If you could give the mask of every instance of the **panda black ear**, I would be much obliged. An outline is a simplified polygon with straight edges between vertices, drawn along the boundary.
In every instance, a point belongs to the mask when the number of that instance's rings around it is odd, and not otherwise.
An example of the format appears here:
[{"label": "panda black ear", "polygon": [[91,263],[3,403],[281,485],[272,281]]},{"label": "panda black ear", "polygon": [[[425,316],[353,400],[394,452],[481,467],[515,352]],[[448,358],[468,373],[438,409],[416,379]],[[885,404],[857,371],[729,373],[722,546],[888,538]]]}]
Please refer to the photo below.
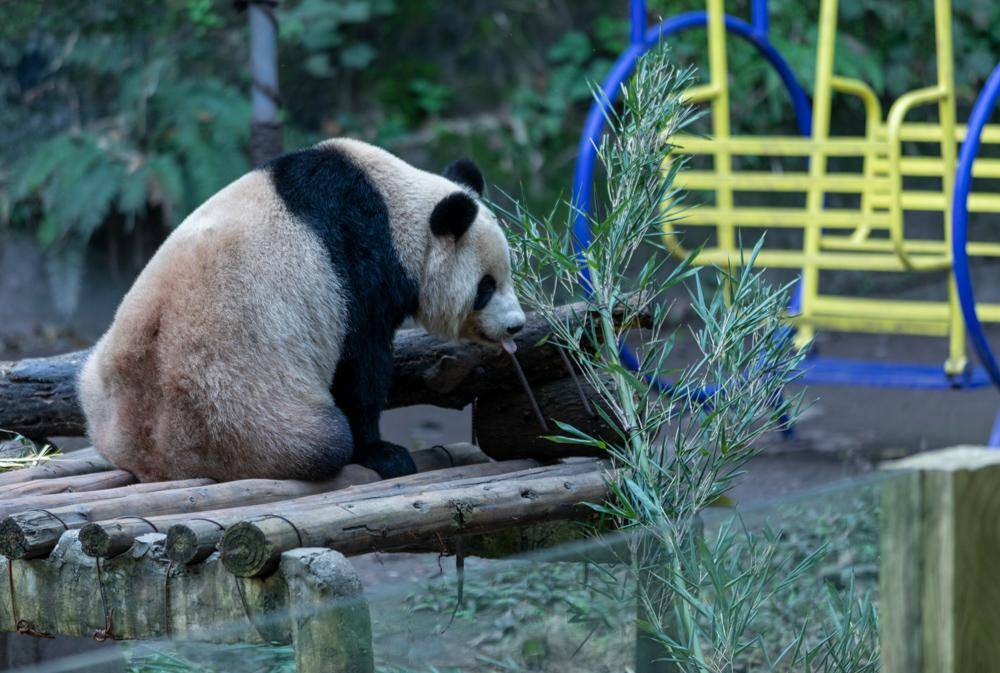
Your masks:
[{"label": "panda black ear", "polygon": [[475,219],[478,212],[478,204],[464,192],[455,192],[441,200],[435,207],[430,217],[430,226],[433,233],[438,236],[451,236],[457,241],[464,235]]},{"label": "panda black ear", "polygon": [[473,161],[467,158],[463,157],[450,164],[445,170],[443,176],[458,184],[468,187],[481,196],[485,187],[485,182],[483,174]]}]

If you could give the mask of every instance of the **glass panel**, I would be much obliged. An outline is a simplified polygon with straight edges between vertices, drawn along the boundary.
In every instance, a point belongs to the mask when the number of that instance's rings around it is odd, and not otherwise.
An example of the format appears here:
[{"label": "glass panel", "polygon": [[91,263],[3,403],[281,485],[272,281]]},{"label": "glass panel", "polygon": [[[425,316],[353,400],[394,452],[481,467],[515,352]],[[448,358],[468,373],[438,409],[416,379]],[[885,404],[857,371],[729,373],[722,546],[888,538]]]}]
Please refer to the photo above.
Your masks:
[{"label": "glass panel", "polygon": [[[509,559],[466,558],[460,582],[455,558],[430,554],[371,554],[351,559],[363,581],[371,615],[376,670],[384,672],[575,671],[601,673],[636,669],[636,583],[628,552],[642,542],[635,536],[613,534],[600,541],[579,541]],[[879,476],[847,481],[773,502],[709,510],[704,517],[704,557],[690,566],[702,569],[695,599],[705,607],[700,618],[704,652],[714,666],[733,654],[710,643],[727,638],[719,629],[743,610],[747,628],[732,641],[756,643],[735,657],[744,672],[792,670],[767,664],[802,632],[804,647],[814,646],[833,633],[837,601],[852,594],[856,605],[867,596],[877,600]],[[295,671],[294,651],[290,645],[203,643],[182,636],[154,642],[126,642],[16,670],[55,673],[102,670],[141,673],[235,671],[276,673]],[[228,640],[245,631],[245,620],[197,631],[199,640]],[[812,559],[808,569],[791,584],[783,585],[795,568]],[[756,586],[748,577],[768,573],[757,594],[739,594]],[[732,584],[729,591],[713,587],[712,573]],[[744,602],[724,614],[721,604],[736,597]],[[283,624],[287,614],[272,614],[273,626]],[[655,571],[669,578],[670,562]],[[864,637],[877,641],[877,632]]]}]

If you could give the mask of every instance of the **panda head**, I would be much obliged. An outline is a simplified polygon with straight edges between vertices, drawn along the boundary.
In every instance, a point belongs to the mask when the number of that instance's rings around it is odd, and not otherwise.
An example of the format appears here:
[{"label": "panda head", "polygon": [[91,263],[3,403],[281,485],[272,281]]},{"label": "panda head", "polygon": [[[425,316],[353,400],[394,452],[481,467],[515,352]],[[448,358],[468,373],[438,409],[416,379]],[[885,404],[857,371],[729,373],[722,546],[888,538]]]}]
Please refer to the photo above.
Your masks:
[{"label": "panda head", "polygon": [[499,344],[509,351],[513,350],[512,336],[523,328],[526,319],[513,289],[509,246],[504,233],[492,212],[480,200],[485,182],[478,168],[469,159],[460,159],[447,168],[443,176],[450,181],[447,193],[435,201],[427,222],[431,233],[421,276],[418,321],[428,332],[447,339],[459,338],[482,343]]}]

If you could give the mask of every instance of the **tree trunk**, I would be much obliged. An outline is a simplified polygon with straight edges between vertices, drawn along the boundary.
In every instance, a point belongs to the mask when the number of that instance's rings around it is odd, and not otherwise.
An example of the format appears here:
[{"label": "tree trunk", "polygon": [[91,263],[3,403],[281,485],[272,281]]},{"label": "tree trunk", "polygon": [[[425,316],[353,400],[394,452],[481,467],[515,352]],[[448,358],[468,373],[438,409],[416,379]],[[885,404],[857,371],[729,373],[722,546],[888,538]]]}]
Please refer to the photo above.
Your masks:
[{"label": "tree trunk", "polygon": [[547,423],[547,431],[541,427],[531,403],[524,392],[493,394],[480,398],[473,409],[473,422],[480,447],[484,453],[497,461],[525,457],[548,460],[581,455],[606,456],[604,449],[576,444],[562,444],[543,438],[547,436],[567,434],[556,425],[555,420],[568,424],[593,437],[611,441],[618,440],[618,435],[596,413],[595,406],[598,402],[595,391],[580,378],[580,388],[568,377],[537,386],[533,391],[539,408]]},{"label": "tree trunk", "polygon": [[[85,422],[76,397],[76,377],[88,351],[79,351],[46,358],[35,358],[9,362],[0,362],[0,428],[21,434],[34,439],[44,439],[51,436],[76,436],[85,434]],[[4,483],[6,475],[0,475],[0,483]]]},{"label": "tree trunk", "polygon": [[[398,332],[394,344],[395,368],[387,408],[426,404],[447,408],[461,409],[479,397],[509,395],[521,390],[511,358],[499,349],[470,343],[442,342],[417,328]],[[0,427],[35,439],[85,434],[85,421],[75,395],[75,378],[86,354],[86,350],[55,357],[0,363]],[[538,314],[528,314],[526,326],[515,340],[518,346],[517,356],[529,382],[534,386],[566,377],[568,372],[558,349],[545,341],[550,332],[546,321]],[[578,320],[587,310],[585,303],[565,305],[558,309],[559,320]],[[4,483],[4,476],[0,476],[0,486]]]},{"label": "tree trunk", "polygon": [[278,27],[277,20],[270,3],[250,0],[248,4],[248,20],[250,36],[250,68],[252,80],[252,95],[250,145],[250,154],[253,167],[259,167],[282,153],[283,146],[281,122],[278,113],[281,104],[278,85],[278,53],[277,45]]}]

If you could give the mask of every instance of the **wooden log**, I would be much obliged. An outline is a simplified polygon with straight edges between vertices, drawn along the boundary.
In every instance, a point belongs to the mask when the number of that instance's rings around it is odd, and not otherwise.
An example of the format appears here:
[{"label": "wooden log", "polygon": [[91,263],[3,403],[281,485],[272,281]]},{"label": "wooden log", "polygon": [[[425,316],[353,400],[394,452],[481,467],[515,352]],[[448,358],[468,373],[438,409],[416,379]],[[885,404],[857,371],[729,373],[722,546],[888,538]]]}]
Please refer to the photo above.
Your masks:
[{"label": "wooden log", "polygon": [[138,481],[131,473],[123,470],[110,470],[99,472],[25,482],[0,488],[0,498],[11,499],[55,494],[76,493],[105,490],[134,484]]},{"label": "wooden log", "polygon": [[446,445],[438,445],[410,452],[419,473],[423,473],[447,468],[487,463],[491,459],[479,447],[467,442],[459,442]]},{"label": "wooden log", "polygon": [[104,501],[94,501],[46,510],[23,511],[0,520],[0,553],[11,558],[35,558],[49,553],[63,532],[81,527],[90,522],[127,516],[149,517],[162,514],[196,512],[260,503],[272,502],[335,489],[347,484],[371,480],[371,472],[357,466],[348,466],[333,480],[322,482],[311,482],[284,480],[249,479],[169,491],[145,493]]},{"label": "wooden log", "polygon": [[10,362],[0,362],[0,428],[20,433],[32,439],[44,439],[51,436],[70,436],[83,435],[85,431],[84,419],[76,397],[76,376],[89,351],[78,351],[53,357],[28,359]]},{"label": "wooden log", "polygon": [[[445,484],[448,488],[498,482],[513,473],[530,476],[558,474],[573,474],[594,469],[594,463],[582,461],[569,467],[539,467],[537,462],[526,459],[488,463],[464,468],[444,469],[421,475],[414,475],[352,488],[340,492],[300,498],[280,503],[280,508],[273,505],[264,505],[206,513],[197,519],[184,516],[157,517],[151,520],[171,526],[167,531],[166,554],[177,563],[197,563],[215,551],[224,532],[231,525],[254,517],[273,513],[337,503],[351,503],[366,499],[425,492],[430,485]],[[121,525],[125,522],[110,521],[86,526],[83,530],[95,536],[92,551],[96,555],[120,553],[125,549],[125,540],[116,547],[111,539],[116,534],[113,530],[107,532],[109,542],[104,542],[95,528],[109,529]],[[124,523],[137,535],[148,532],[133,522]],[[440,541],[434,540],[434,551],[441,551]],[[85,542],[84,550],[91,549]]]},{"label": "wooden log", "polygon": [[[81,528],[80,537],[84,552],[95,557],[110,558],[127,550],[136,537],[154,531],[167,531],[166,552],[169,558],[180,563],[195,563],[207,558],[214,550],[226,527],[241,520],[275,511],[275,504],[263,504],[199,513],[196,518],[188,514],[163,515],[144,519],[115,519],[87,524]],[[533,461],[509,461],[505,463],[484,463],[440,469],[425,473],[349,487],[336,491],[285,501],[282,506],[314,506],[318,504],[347,501],[357,498],[394,494],[407,487],[422,488],[430,484],[473,476],[489,477],[538,465]]]},{"label": "wooden log", "polygon": [[1000,453],[983,447],[960,447],[924,453],[884,465],[892,474],[882,486],[881,526],[880,613],[881,662],[884,673],[975,673],[995,670],[1000,656],[1000,584],[996,578],[996,561],[1000,553]]},{"label": "wooden log", "polygon": [[[607,452],[599,448],[553,442],[544,436],[564,434],[554,421],[567,423],[592,436],[610,441],[617,439],[615,431],[606,424],[595,410],[598,401],[595,391],[581,379],[579,389],[570,376],[566,377],[534,387],[533,391],[539,407],[549,426],[547,434],[540,426],[531,403],[525,392],[518,391],[487,395],[479,399],[473,409],[473,421],[480,448],[493,459],[500,460],[527,457],[550,460],[572,456],[606,456]],[[582,398],[581,389],[588,399],[586,405]]]},{"label": "wooden log", "polygon": [[[283,511],[280,516],[267,515],[233,525],[227,529],[219,543],[220,554],[226,568],[236,576],[251,577],[266,575],[275,569],[282,552],[299,547],[321,546],[352,554],[424,543],[437,538],[476,533],[530,523],[571,518],[591,511],[584,503],[602,501],[606,495],[606,462],[595,462],[590,469],[578,474],[529,478],[513,473],[491,483],[427,491],[420,493]],[[558,467],[569,468],[575,464],[569,463]]]},{"label": "wooden log", "polygon": [[[461,410],[476,398],[487,394],[520,389],[510,358],[499,349],[470,343],[442,342],[418,329],[409,329],[398,332],[394,342],[394,376],[386,408],[425,404]],[[80,351],[61,356],[0,363],[0,427],[38,440],[50,436],[81,435],[85,434],[85,421],[74,392],[75,378],[87,352]],[[539,315],[529,314],[524,329],[517,335],[518,356],[529,381],[536,384],[564,377],[567,372],[557,348],[542,341],[549,334],[548,323]],[[578,303],[560,307],[558,317],[567,321],[579,319],[587,310],[586,304]]]},{"label": "wooden log", "polygon": [[[0,488],[5,488],[12,485],[42,479],[50,479],[111,470],[115,467],[92,447],[70,453],[47,461],[37,466],[14,470],[0,474]],[[2,400],[0,400],[0,415],[4,414]]]},{"label": "wooden log", "polygon": [[0,519],[30,509],[49,509],[99,500],[110,500],[143,493],[174,490],[216,483],[210,479],[193,479],[173,481],[140,483],[102,490],[60,493],[0,500]]}]

